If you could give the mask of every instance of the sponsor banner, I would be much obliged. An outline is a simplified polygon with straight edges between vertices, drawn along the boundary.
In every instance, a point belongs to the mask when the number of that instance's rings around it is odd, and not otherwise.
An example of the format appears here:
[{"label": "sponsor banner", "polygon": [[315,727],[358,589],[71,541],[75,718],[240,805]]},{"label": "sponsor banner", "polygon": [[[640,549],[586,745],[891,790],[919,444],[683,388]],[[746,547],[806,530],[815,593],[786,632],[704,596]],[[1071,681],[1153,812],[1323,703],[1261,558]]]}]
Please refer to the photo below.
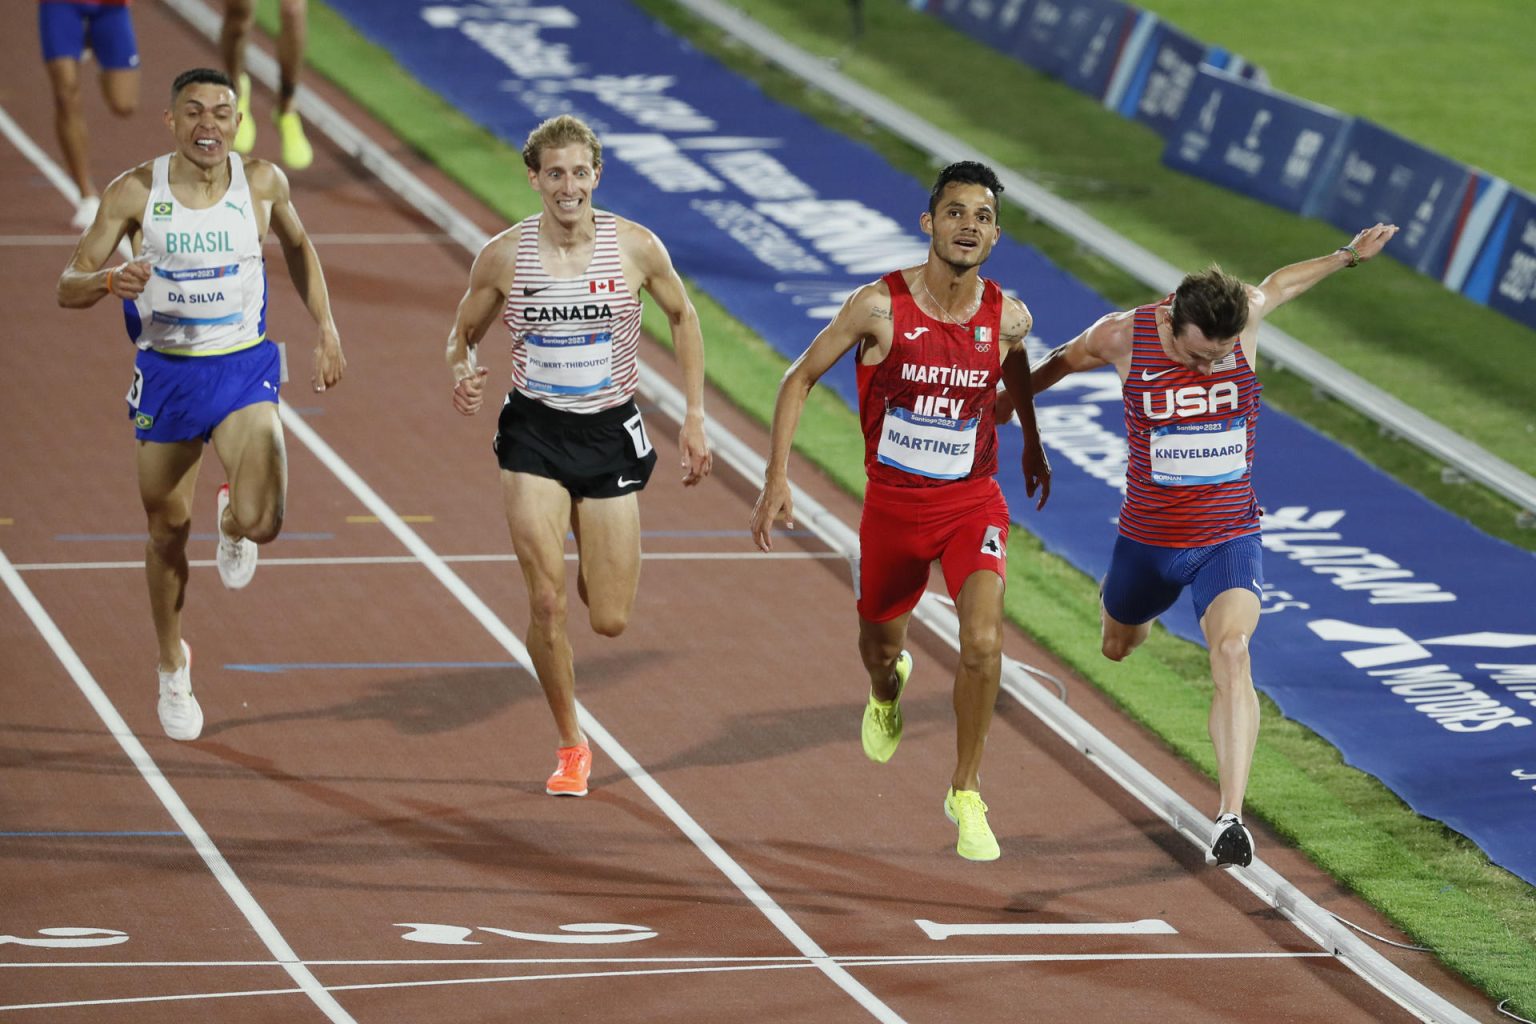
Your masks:
[{"label": "sponsor banner", "polygon": [[[774,102],[620,0],[433,2],[426,0],[328,0],[352,24],[471,118],[516,147],[542,118],[568,111],[593,125],[606,147],[597,204],[658,230],[680,270],[787,357],[798,355],[854,288],[926,256],[927,242],[916,226],[929,186],[895,171],[869,150]],[[1253,647],[1255,679],[1287,712],[1338,744],[1351,762],[1383,778],[1417,810],[1458,827],[1507,868],[1536,883],[1536,623],[1528,597],[1536,558],[1481,535],[1284,415],[1266,411],[1258,427],[1258,492],[1265,506],[1266,610]],[[1072,375],[1039,398],[1039,419],[1056,474],[1051,503],[1040,513],[1022,491],[1020,431],[1012,425],[1000,430],[1000,481],[1018,520],[1085,573],[1102,575],[1113,543],[1127,457],[1118,377],[1108,371]],[[995,250],[986,273],[1025,298],[1035,316],[1034,356],[1072,337],[1108,310],[1107,303],[1030,248],[1004,239]],[[856,406],[854,363],[846,357],[822,382]],[[1201,633],[1186,598],[1163,618],[1170,630],[1197,641]],[[524,188],[522,166],[509,166],[507,187]],[[1327,287],[1356,287],[1353,276]]]},{"label": "sponsor banner", "polygon": [[1536,197],[1511,189],[1468,275],[1463,291],[1468,296],[1532,327],[1536,327]]},{"label": "sponsor banner", "polygon": [[976,40],[1004,53],[1011,53],[1016,37],[1022,30],[1030,10],[1039,0],[928,0],[926,9],[929,13]]},{"label": "sponsor banner", "polygon": [[1401,230],[1385,252],[1424,274],[1438,277],[1446,259],[1447,241],[1458,218],[1474,172],[1464,165],[1440,155],[1368,121],[1357,120],[1346,141],[1338,174],[1320,217],[1351,234],[1363,226],[1379,222],[1399,225]]},{"label": "sponsor banner", "polygon": [[1125,32],[1134,20],[1134,10],[1121,0],[1037,0],[1021,18],[1022,28],[1016,35],[1008,52],[1014,57],[1095,97],[1102,97],[1119,55]]},{"label": "sponsor banner", "polygon": [[1163,154],[1163,163],[1296,213],[1312,215],[1319,211],[1330,188],[1352,119],[1330,109],[1255,85],[1205,66],[1201,68]]}]

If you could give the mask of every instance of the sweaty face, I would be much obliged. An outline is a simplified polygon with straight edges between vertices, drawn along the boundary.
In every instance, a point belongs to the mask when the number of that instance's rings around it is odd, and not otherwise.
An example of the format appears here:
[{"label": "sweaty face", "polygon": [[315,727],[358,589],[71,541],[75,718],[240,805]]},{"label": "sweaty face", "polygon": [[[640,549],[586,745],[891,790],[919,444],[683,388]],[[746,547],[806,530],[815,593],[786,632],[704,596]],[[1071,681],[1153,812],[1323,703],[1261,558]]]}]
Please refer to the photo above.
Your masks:
[{"label": "sweaty face", "polygon": [[1184,324],[1177,334],[1171,334],[1167,349],[1168,353],[1173,360],[1203,375],[1210,375],[1214,364],[1230,355],[1238,341],[1236,337],[1223,340],[1212,340],[1192,324]]},{"label": "sweaty face", "polygon": [[528,170],[530,185],[542,195],[545,212],[564,225],[573,225],[589,214],[591,194],[598,182],[601,173],[593,165],[593,155],[590,147],[584,144],[574,144],[556,148],[545,148],[540,153],[540,167],[538,171]]},{"label": "sweaty face", "polygon": [[986,260],[1000,235],[997,213],[997,199],[990,189],[978,184],[951,182],[945,186],[933,214],[924,214],[922,220],[923,229],[932,236],[933,249],[938,258],[959,270],[978,266]]},{"label": "sweaty face", "polygon": [[176,140],[178,153],[199,167],[210,168],[217,165],[227,157],[229,141],[233,138],[237,124],[236,96],[232,88],[212,83],[194,83],[183,88],[176,96],[172,108],[167,111],[166,118]]}]

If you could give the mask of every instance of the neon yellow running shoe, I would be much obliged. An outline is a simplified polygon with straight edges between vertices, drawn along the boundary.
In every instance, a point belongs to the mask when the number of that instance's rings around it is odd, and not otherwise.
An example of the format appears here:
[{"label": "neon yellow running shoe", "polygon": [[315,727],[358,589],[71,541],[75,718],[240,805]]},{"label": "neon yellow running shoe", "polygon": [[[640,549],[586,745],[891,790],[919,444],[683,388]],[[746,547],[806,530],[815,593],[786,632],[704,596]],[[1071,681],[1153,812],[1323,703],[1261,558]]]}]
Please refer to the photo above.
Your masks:
[{"label": "neon yellow running shoe", "polygon": [[274,115],[274,119],[279,131],[281,146],[281,158],[284,165],[291,170],[302,170],[310,166],[313,161],[313,149],[305,134],[300,116],[295,110]]},{"label": "neon yellow running shoe", "polygon": [[899,702],[912,669],[913,659],[908,651],[902,650],[894,666],[898,681],[898,694],[889,701],[879,701],[871,693],[864,711],[861,732],[863,750],[868,758],[878,763],[886,763],[895,752],[903,731],[903,720]]},{"label": "neon yellow running shoe", "polygon": [[239,91],[237,99],[237,109],[241,119],[233,141],[233,147],[237,153],[248,154],[254,149],[256,136],[256,122],[251,113],[251,83],[249,75],[241,74],[239,82]]},{"label": "neon yellow running shoe", "polygon": [[987,806],[976,791],[963,790],[959,791],[949,788],[944,803],[944,810],[947,817],[958,826],[957,853],[964,858],[975,861],[988,861],[999,859],[1000,849],[986,818]]}]

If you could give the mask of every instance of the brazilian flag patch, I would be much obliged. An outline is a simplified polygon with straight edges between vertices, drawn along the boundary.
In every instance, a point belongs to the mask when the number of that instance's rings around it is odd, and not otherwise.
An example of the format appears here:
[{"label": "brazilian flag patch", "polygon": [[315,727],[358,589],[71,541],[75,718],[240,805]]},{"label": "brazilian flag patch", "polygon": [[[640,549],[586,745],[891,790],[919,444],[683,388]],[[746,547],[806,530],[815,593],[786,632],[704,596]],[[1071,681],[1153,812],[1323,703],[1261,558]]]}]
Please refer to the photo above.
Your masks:
[{"label": "brazilian flag patch", "polygon": [[134,423],[137,428],[141,430],[148,430],[154,425],[154,416],[141,412],[134,415]]},{"label": "brazilian flag patch", "polygon": [[151,213],[153,218],[158,219],[167,219],[171,217],[173,212],[173,203],[168,201],[157,201],[152,204]]}]

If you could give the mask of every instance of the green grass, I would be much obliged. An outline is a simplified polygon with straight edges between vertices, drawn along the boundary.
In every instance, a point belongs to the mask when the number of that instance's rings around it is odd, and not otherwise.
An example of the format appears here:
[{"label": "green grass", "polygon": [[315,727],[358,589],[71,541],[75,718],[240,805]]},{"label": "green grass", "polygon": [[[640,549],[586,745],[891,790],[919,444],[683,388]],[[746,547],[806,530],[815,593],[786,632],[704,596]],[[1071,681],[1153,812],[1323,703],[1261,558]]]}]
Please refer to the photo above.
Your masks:
[{"label": "green grass", "polygon": [[[1217,254],[1228,267],[1249,277],[1338,244],[1337,233],[1161,169],[1152,133],[1108,114],[1086,99],[982,50],[890,0],[871,4],[868,35],[858,52],[842,52],[844,70],[891,95],[906,95],[912,67],[924,68],[925,95],[911,99],[914,109],[1018,169],[1031,172],[1133,238],[1177,264],[1198,266]],[[1455,833],[1413,814],[1375,780],[1341,764],[1337,751],[1265,701],[1249,808],[1486,991],[1529,1016],[1536,1011],[1536,894]],[[1372,368],[1366,375],[1470,433],[1474,418],[1458,403],[1478,384],[1488,409],[1479,440],[1513,462],[1518,451],[1533,392],[1531,334],[1388,261],[1381,261],[1296,302],[1282,326],[1335,357]],[[1018,530],[1011,541],[1008,613],[1206,773],[1215,771],[1204,722],[1210,696],[1205,651],[1159,630],[1129,664],[1111,665],[1098,656],[1096,596],[1092,582]],[[311,5],[310,60],[409,143],[424,152],[510,221],[535,211],[535,196],[521,188],[518,156],[416,85],[321,4]],[[1315,397],[1304,383],[1270,372],[1265,396],[1352,443],[1363,454],[1474,521],[1512,520],[1513,509],[1473,488],[1441,488],[1438,466],[1407,447],[1386,442],[1355,414]],[[695,289],[708,346],[710,380],[751,414],[766,422],[785,361]],[[767,91],[872,144],[920,180],[932,174],[927,158],[781,75],[682,15],[664,0],[640,2],[762,82]],[[855,494],[862,488],[862,449],[853,412],[819,390],[803,416],[797,445]],[[758,0],[751,12],[807,49],[832,53],[847,24],[844,6],[827,0]],[[1064,240],[1016,217],[1011,227],[1121,305],[1145,300],[1148,290]],[[1267,64],[1258,48],[1196,31]],[[1451,369],[1435,362],[1459,346],[1463,358]],[[1536,547],[1529,533],[1509,530],[1513,538]]]}]

